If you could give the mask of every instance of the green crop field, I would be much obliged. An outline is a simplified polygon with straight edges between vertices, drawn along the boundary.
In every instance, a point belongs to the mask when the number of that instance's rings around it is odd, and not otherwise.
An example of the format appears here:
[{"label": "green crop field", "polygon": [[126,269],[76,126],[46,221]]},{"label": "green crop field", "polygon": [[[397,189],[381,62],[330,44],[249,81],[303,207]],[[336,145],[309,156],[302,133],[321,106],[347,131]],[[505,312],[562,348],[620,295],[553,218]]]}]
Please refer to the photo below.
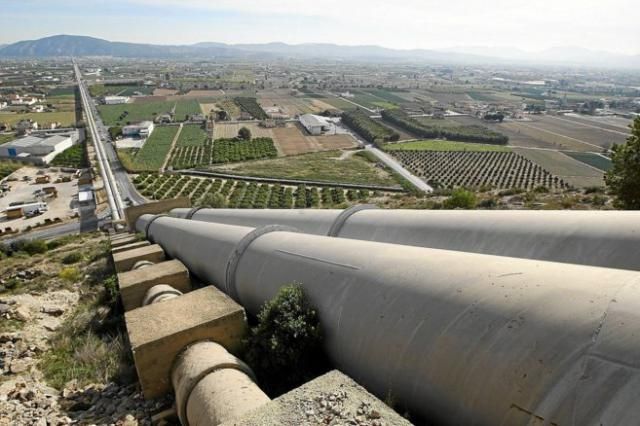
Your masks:
[{"label": "green crop field", "polygon": [[36,121],[41,125],[51,123],[61,123],[62,127],[67,127],[75,125],[75,113],[71,111],[64,111],[60,112],[27,113],[26,114],[14,113],[0,113],[0,123],[6,123],[12,126],[22,120],[26,120],[30,119]]},{"label": "green crop field", "polygon": [[341,159],[341,151],[329,151],[325,152],[306,154],[269,160],[254,161],[233,165],[221,166],[212,168],[216,171],[252,176],[321,181],[343,183],[368,184],[390,186],[395,186],[399,184],[390,173],[376,166],[376,162],[370,162],[365,156],[355,155]]},{"label": "green crop field", "polygon": [[207,134],[200,125],[184,125],[182,130],[177,140],[176,147],[200,146],[204,146],[207,139]]},{"label": "green crop field", "polygon": [[85,154],[85,143],[80,143],[69,148],[65,150],[56,156],[51,163],[52,165],[57,166],[80,168],[87,167],[87,158]]},{"label": "green crop field", "polygon": [[117,125],[120,126],[145,120],[153,120],[156,115],[170,112],[173,108],[176,102],[160,101],[153,101],[151,102],[132,103],[117,105],[99,105],[98,110],[103,121],[106,125],[113,126]]},{"label": "green crop field", "polygon": [[198,101],[194,99],[195,100],[189,100],[181,101],[177,102],[175,110],[175,116],[177,121],[181,121],[186,119],[186,116],[188,116],[201,113],[200,105]]},{"label": "green crop field", "polygon": [[611,160],[600,155],[594,153],[578,152],[565,152],[565,154],[577,160],[601,170],[606,172],[612,168],[612,164]]},{"label": "green crop field", "polygon": [[434,151],[449,151],[456,152],[461,151],[484,152],[488,151],[497,152],[507,152],[511,150],[504,146],[484,144],[447,141],[443,140],[423,140],[419,141],[415,141],[399,143],[392,143],[384,145],[384,149],[388,151],[407,151],[411,150]]},{"label": "green crop field", "polygon": [[130,171],[136,172],[143,171],[156,171],[162,167],[171,147],[172,142],[179,128],[178,126],[158,126],[153,132],[139,151],[132,156],[129,151],[124,151],[120,157],[125,167]]}]

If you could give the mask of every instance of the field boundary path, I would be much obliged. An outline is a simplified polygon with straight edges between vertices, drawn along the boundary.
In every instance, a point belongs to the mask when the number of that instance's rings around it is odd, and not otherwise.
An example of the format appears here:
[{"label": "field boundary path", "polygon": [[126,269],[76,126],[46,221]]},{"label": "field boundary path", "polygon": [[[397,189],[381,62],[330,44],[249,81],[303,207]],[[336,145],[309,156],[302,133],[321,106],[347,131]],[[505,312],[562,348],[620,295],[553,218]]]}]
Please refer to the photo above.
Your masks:
[{"label": "field boundary path", "polygon": [[170,160],[172,156],[173,151],[175,148],[175,146],[183,128],[183,123],[180,123],[179,128],[173,140],[170,148],[165,159],[161,168],[160,167],[160,172],[163,174],[167,166],[167,164]]},{"label": "field boundary path", "polygon": [[325,187],[340,187],[348,189],[360,189],[375,190],[387,192],[405,192],[400,186],[396,187],[360,184],[344,183],[328,181],[321,181],[294,179],[262,177],[231,174],[211,171],[197,170],[188,170],[175,170],[175,172],[185,175],[190,175],[204,177],[215,177],[225,179],[251,181],[256,182],[278,184],[295,186],[303,184],[312,186]]}]

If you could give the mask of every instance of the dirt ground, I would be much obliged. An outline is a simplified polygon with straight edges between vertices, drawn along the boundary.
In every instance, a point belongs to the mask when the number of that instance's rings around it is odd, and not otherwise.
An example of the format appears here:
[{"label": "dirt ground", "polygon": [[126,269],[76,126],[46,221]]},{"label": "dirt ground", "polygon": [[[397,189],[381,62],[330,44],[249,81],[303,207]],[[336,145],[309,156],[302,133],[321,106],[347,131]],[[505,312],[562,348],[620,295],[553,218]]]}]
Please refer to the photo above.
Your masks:
[{"label": "dirt ground", "polygon": [[201,103],[200,106],[201,110],[203,114],[208,115],[212,110],[214,111],[218,111],[220,108],[214,103]]},{"label": "dirt ground", "polygon": [[[78,206],[77,196],[78,192],[77,183],[73,178],[71,182],[61,183],[53,183],[58,177],[67,176],[72,176],[72,173],[54,172],[50,169],[45,171],[51,178],[51,183],[45,184],[34,184],[38,170],[44,170],[36,167],[28,166],[19,169],[10,176],[18,179],[17,181],[7,182],[11,189],[0,200],[0,227],[3,229],[10,227],[15,230],[21,230],[29,226],[33,227],[38,223],[44,223],[45,219],[50,219],[59,218],[64,221],[70,218],[74,211]],[[33,192],[49,186],[54,186],[58,192],[58,197],[54,198],[50,197],[42,198],[47,204],[49,210],[43,214],[30,218],[23,217],[11,220],[7,220],[4,212],[10,203],[37,200]],[[32,180],[28,182],[22,180],[23,176],[30,176]],[[54,170],[60,170],[55,167]]]},{"label": "dirt ground", "polygon": [[273,128],[274,140],[284,155],[294,155],[329,150],[355,148],[358,144],[351,135],[343,134],[316,136],[311,136],[305,133],[299,126],[289,122],[286,128]]},{"label": "dirt ground", "polygon": [[215,130],[215,139],[226,138],[233,138],[237,136],[240,128],[247,127],[251,131],[252,137],[265,137],[274,138],[272,131],[272,129],[261,127],[256,123],[250,122],[242,122],[238,123],[216,123]]},{"label": "dirt ground", "polygon": [[179,92],[178,91],[173,89],[169,89],[158,88],[154,89],[153,94],[155,96],[169,96],[174,95]]}]

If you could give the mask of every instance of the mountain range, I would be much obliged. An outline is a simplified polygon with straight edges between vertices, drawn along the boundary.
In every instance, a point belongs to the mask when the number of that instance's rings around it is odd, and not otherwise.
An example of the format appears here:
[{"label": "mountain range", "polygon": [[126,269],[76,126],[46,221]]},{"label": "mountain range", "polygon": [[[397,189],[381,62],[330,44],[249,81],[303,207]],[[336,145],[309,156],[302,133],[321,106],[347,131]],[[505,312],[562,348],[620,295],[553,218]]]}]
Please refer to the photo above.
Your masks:
[{"label": "mountain range", "polygon": [[505,64],[557,65],[590,66],[628,68],[640,68],[640,55],[631,56],[591,50],[577,47],[559,47],[533,53],[514,48],[460,47],[434,50],[420,49],[407,50],[387,48],[373,45],[349,46],[324,43],[309,43],[293,45],[284,43],[244,44],[232,44],[205,42],[188,45],[163,45],[117,42],[87,36],[57,35],[34,40],[21,41],[12,44],[0,45],[0,57],[11,58],[89,56],[99,56],[133,58],[174,58],[178,59],[201,58],[252,58],[263,59],[286,58],[350,60],[405,61],[418,61],[445,64]]}]

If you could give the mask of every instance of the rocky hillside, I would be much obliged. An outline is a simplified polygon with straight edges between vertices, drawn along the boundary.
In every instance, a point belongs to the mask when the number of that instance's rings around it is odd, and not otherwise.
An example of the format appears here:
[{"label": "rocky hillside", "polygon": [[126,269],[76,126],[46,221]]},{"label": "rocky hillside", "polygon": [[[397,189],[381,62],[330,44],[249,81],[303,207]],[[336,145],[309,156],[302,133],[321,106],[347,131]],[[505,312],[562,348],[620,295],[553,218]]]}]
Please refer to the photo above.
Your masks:
[{"label": "rocky hillside", "polygon": [[140,424],[151,424],[151,415],[170,405],[170,401],[143,401],[125,339],[122,310],[118,305],[115,281],[106,238],[99,234],[86,234],[46,242],[38,241],[0,246],[0,363],[0,424],[48,425],[81,424],[112,424],[132,426]]}]

